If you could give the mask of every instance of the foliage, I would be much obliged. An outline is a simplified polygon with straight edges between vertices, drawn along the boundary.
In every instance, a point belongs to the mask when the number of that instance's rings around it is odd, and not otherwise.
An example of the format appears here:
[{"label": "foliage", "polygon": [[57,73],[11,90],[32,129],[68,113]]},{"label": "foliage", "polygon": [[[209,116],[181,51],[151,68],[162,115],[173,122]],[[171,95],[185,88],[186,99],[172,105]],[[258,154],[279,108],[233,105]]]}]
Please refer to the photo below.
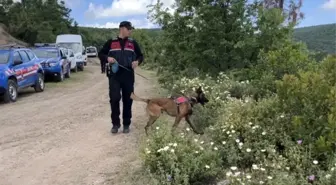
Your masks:
[{"label": "foliage", "polygon": [[198,139],[193,137],[193,134],[190,134],[191,130],[188,128],[183,132],[178,135],[172,135],[170,131],[171,125],[166,122],[158,122],[156,124],[151,132],[151,136],[147,141],[145,146],[142,152],[144,161],[150,172],[155,173],[160,185],[177,184],[182,184],[186,185],[191,183],[198,184],[214,181],[221,171],[220,165],[221,163],[219,155],[211,144],[207,144],[202,141],[198,141]]},{"label": "foliage", "polygon": [[[169,13],[158,4],[154,6],[151,15],[154,20],[163,26],[163,33],[159,38],[161,43],[153,61],[148,66],[158,69],[161,85],[175,94],[188,94],[200,85],[210,102],[204,106],[195,106],[191,121],[200,129],[205,130],[205,135],[192,137],[188,134],[183,137],[173,136],[162,128],[152,133],[143,153],[151,151],[150,155],[144,155],[145,166],[149,168],[152,175],[163,184],[177,184],[181,182],[179,174],[171,176],[171,180],[167,183],[167,176],[176,170],[185,177],[183,184],[195,184],[194,174],[203,173],[198,182],[207,181],[209,173],[217,174],[210,177],[215,180],[226,179],[233,184],[331,184],[336,178],[334,171],[336,163],[335,144],[335,82],[335,57],[330,56],[322,61],[320,59],[325,57],[319,53],[310,53],[304,43],[297,43],[292,41],[293,25],[285,23],[286,15],[277,8],[263,8],[258,2],[250,4],[243,0],[227,1],[202,1],[180,0],[176,5],[177,11],[173,14]],[[206,152],[215,152],[218,158],[212,158],[216,168],[209,168],[207,172],[202,171],[204,162],[208,162],[208,158],[201,159],[194,157],[191,151],[199,140],[211,146]],[[184,160],[173,160],[155,152],[169,142],[175,143],[182,148],[178,154]],[[193,160],[200,165],[194,166]],[[198,169],[196,172],[189,169]]]},{"label": "foliage", "polygon": [[37,42],[54,42],[57,34],[64,33],[70,33],[76,31],[76,27],[72,27],[73,21],[70,17],[71,10],[65,7],[64,1],[59,2],[54,0],[48,0],[44,1],[40,0],[26,0],[21,3],[16,1],[15,3],[11,0],[5,0],[1,2],[2,5],[0,9],[1,21],[8,27],[9,31],[13,36],[18,38],[30,44]]}]

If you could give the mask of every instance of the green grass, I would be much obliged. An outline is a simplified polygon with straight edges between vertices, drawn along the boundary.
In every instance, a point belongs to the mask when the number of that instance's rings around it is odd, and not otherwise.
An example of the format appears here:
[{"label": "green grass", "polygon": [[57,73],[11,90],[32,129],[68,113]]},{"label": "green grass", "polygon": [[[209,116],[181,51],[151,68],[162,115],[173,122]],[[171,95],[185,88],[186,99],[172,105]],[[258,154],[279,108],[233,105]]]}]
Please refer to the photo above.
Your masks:
[{"label": "green grass", "polygon": [[72,72],[70,78],[65,78],[63,82],[56,82],[48,79],[45,83],[45,87],[48,88],[62,88],[69,87],[73,86],[82,82],[86,79],[90,72],[85,70],[83,71],[79,71],[76,73]]}]

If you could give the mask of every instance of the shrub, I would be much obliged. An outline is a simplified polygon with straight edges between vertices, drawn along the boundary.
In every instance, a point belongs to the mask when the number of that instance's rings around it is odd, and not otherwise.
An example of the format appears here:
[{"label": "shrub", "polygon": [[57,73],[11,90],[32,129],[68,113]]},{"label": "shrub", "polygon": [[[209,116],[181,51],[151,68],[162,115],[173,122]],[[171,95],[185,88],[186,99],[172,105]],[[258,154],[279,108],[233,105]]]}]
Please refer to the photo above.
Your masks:
[{"label": "shrub", "polygon": [[336,98],[336,86],[335,73],[336,61],[335,57],[327,57],[322,63],[317,71],[299,72],[298,77],[291,75],[285,75],[283,81],[277,81],[281,109],[282,109],[290,116],[290,122],[285,125],[287,133],[291,135],[294,138],[300,138],[305,141],[305,144],[310,145],[311,143],[312,154],[313,156],[322,160],[325,162],[330,154],[334,153],[336,148],[336,104],[335,106]]},{"label": "shrub", "polygon": [[158,121],[155,128],[151,132],[150,136],[142,150],[143,158],[146,166],[152,174],[155,174],[154,178],[158,179],[160,185],[169,185],[167,184],[182,185],[196,184],[214,181],[221,172],[220,163],[221,165],[220,157],[214,147],[210,144],[200,140],[195,136],[189,128],[177,135],[172,135],[170,131],[171,127],[171,124]]},{"label": "shrub", "polygon": [[255,96],[259,98],[268,96],[273,95],[276,91],[276,86],[275,81],[282,79],[284,75],[289,74],[295,75],[301,70],[306,70],[311,68],[315,64],[310,60],[308,51],[305,46],[299,43],[286,42],[281,49],[273,50],[266,52],[262,51],[259,55],[259,59],[257,64],[252,68],[249,74],[252,84],[258,91]]},{"label": "shrub", "polygon": [[298,137],[293,139],[286,127],[291,121],[291,115],[283,112],[280,105],[281,103],[277,97],[265,99],[257,103],[251,100],[248,102],[242,102],[237,100],[228,102],[221,116],[213,127],[208,129],[208,135],[215,145],[222,145],[219,148],[223,168],[225,168],[226,176],[233,184],[245,183],[246,184],[258,184],[260,183],[273,184],[303,184],[308,184],[308,177],[314,175],[316,184],[323,184],[326,182],[331,183],[332,171],[330,164],[335,164],[336,160],[334,154],[329,155],[329,159],[319,159],[312,155],[313,151],[308,142]]}]

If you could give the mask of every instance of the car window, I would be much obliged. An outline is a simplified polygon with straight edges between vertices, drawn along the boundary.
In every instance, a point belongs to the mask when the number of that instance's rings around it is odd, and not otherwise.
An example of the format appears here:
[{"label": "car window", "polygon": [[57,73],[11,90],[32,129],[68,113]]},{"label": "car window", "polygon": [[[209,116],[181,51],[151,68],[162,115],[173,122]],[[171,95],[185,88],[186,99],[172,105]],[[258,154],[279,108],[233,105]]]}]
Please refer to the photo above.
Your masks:
[{"label": "car window", "polygon": [[18,52],[14,52],[13,57],[14,61],[22,61],[22,59],[19,53]]},{"label": "car window", "polygon": [[36,57],[35,56],[31,51],[26,51],[28,55],[30,60],[31,60]]},{"label": "car window", "polygon": [[30,60],[26,52],[24,51],[19,51],[20,54],[22,58],[23,62],[29,62]]}]

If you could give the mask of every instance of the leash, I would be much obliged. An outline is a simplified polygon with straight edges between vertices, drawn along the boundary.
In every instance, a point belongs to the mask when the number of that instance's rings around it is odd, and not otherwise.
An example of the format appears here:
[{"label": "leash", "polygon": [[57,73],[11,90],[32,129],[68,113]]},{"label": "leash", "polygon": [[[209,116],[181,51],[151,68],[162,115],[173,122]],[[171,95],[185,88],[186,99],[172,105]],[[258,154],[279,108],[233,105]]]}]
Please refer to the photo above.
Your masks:
[{"label": "leash", "polygon": [[[109,63],[109,65],[111,69],[108,70],[111,70],[113,73],[112,69],[113,71],[113,65],[116,64],[120,67],[124,69],[137,75],[147,80],[149,80],[149,79],[142,75],[137,73],[133,70],[133,71],[126,67],[120,64],[116,61],[115,63]],[[114,72],[115,73],[118,71]],[[118,70],[117,68],[116,70]]]}]

